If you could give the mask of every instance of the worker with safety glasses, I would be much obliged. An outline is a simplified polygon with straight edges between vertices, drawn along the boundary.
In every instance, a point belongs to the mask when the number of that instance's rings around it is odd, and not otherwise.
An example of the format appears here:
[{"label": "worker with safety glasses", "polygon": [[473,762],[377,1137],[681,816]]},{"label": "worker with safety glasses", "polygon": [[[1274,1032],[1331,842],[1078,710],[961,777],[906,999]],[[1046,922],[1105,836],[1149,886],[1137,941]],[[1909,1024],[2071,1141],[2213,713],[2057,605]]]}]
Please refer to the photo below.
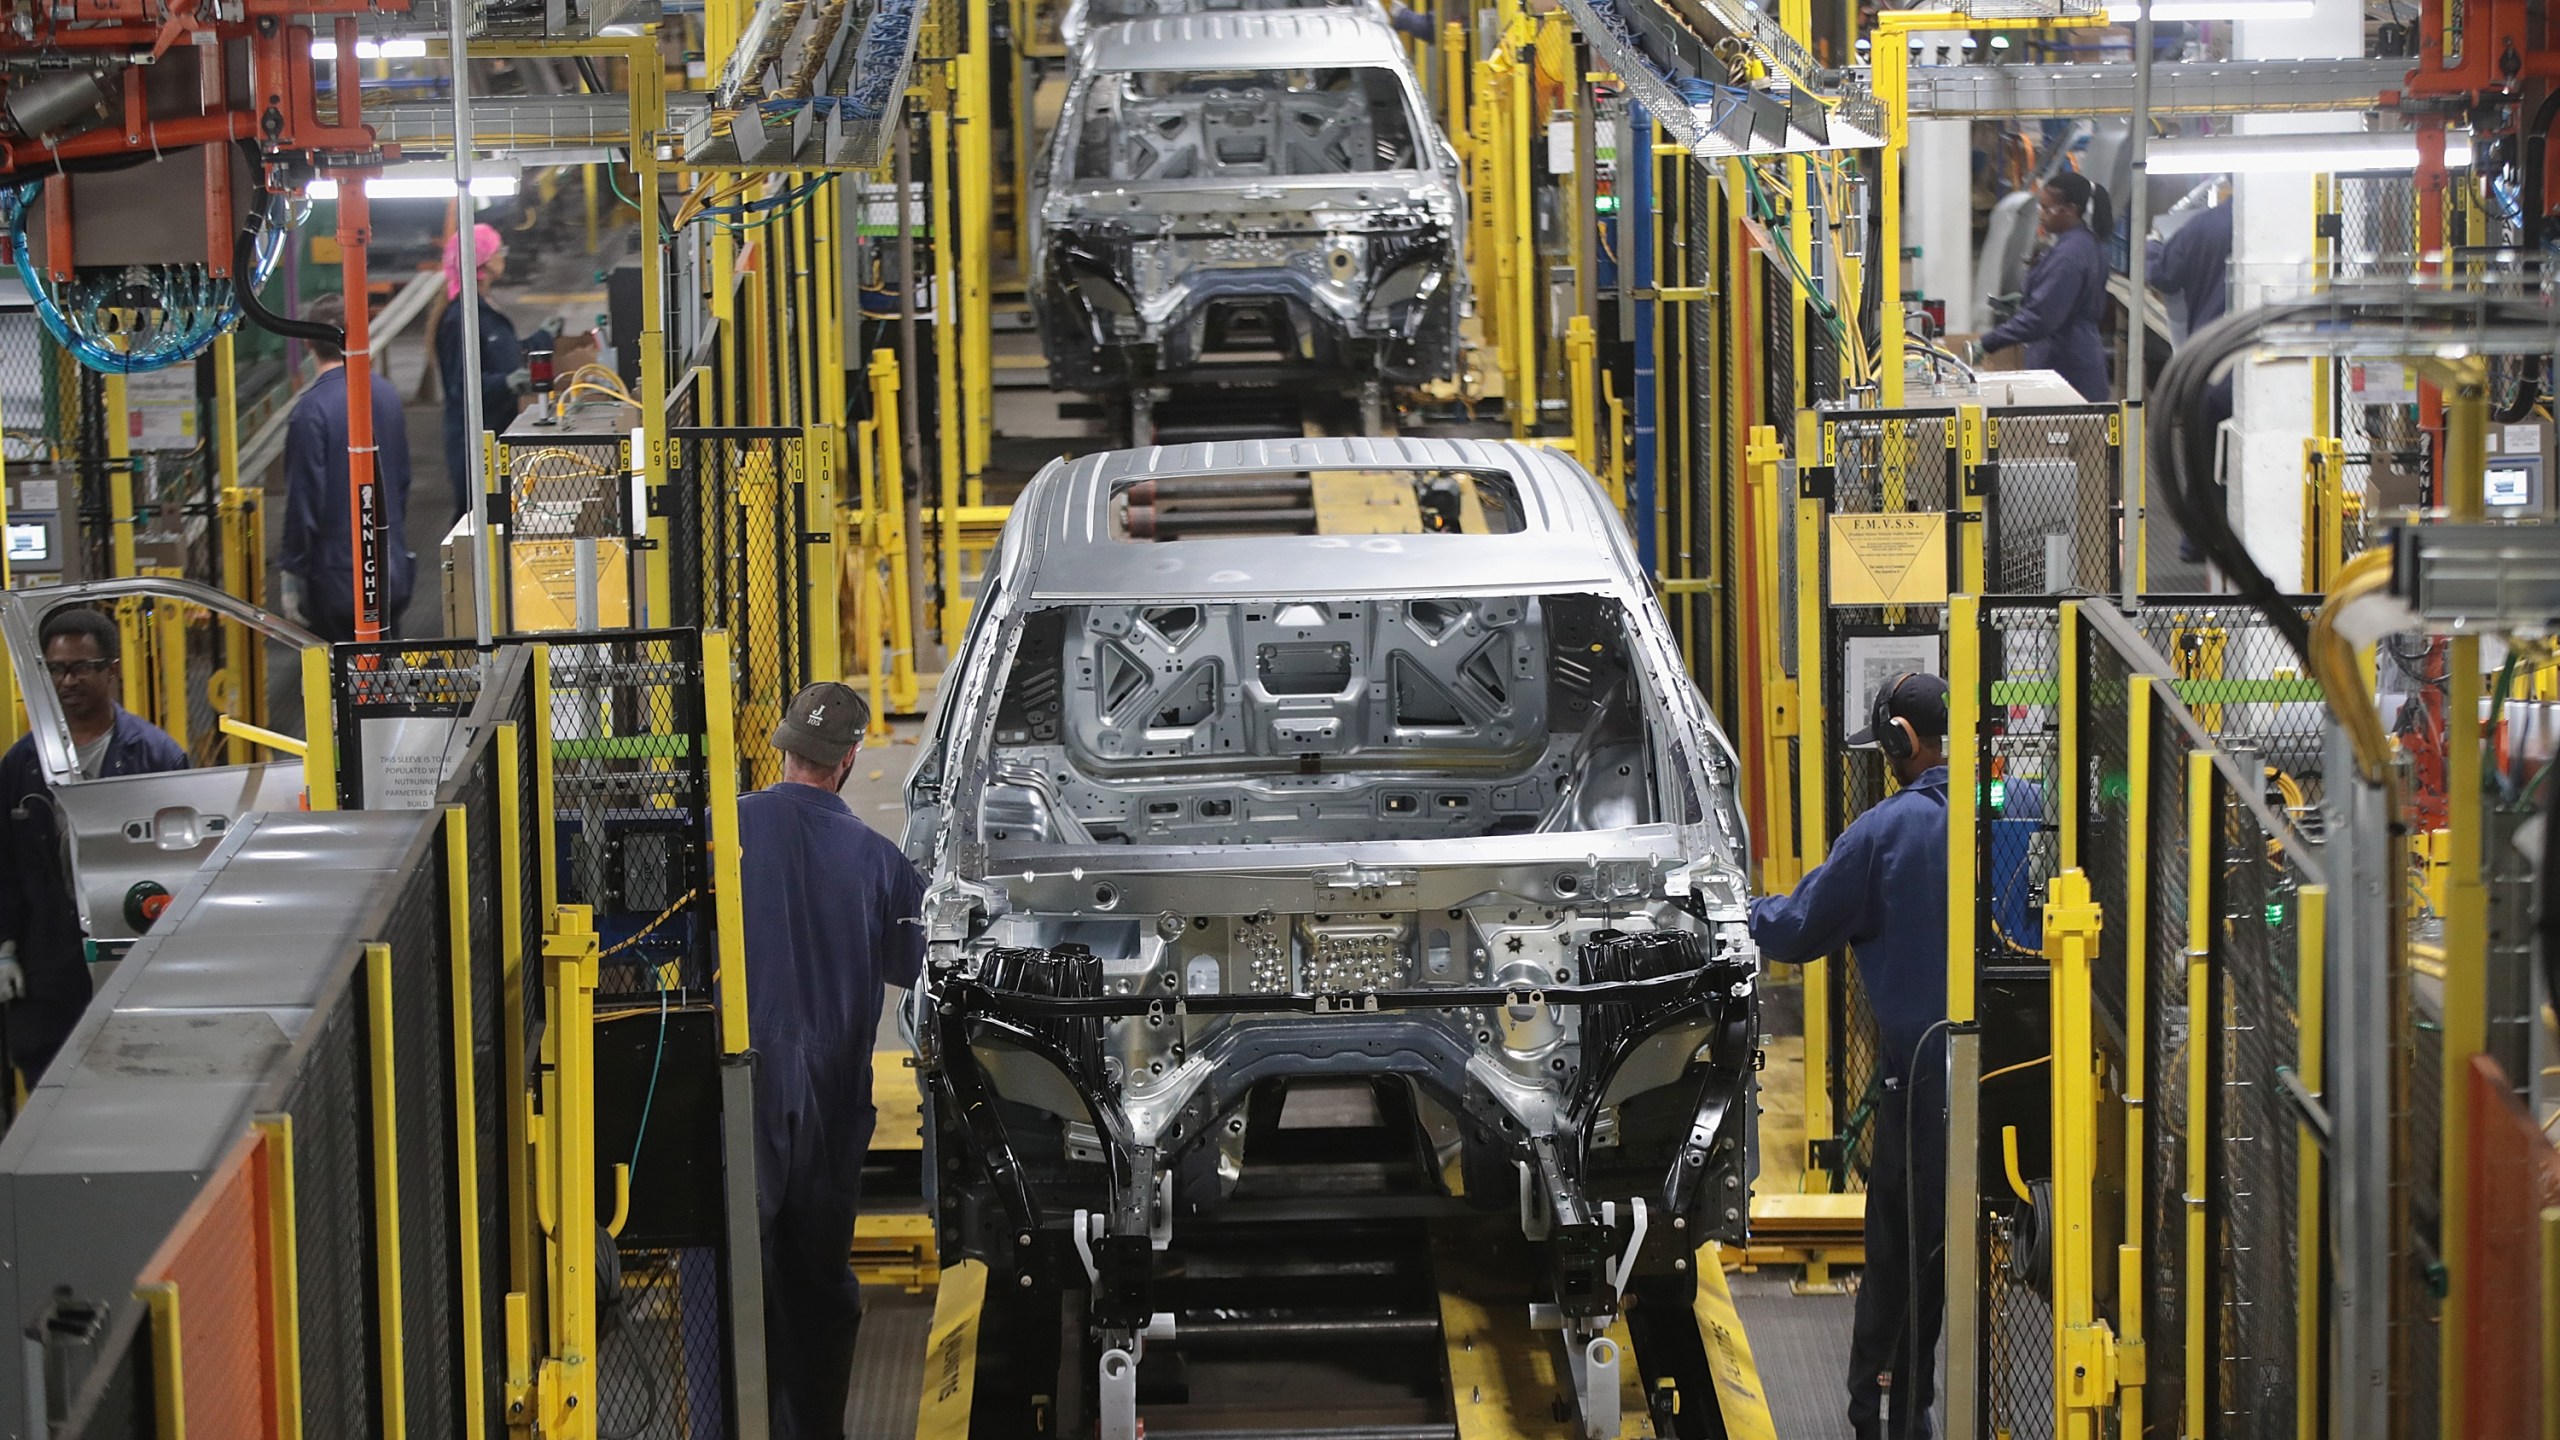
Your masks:
[{"label": "worker with safety glasses", "polygon": [[[31,735],[21,737],[0,760],[0,1001],[7,1002],[6,1031],[11,1062],[32,1088],[74,1028],[92,996],[84,932],[52,794]],[[162,729],[122,708],[121,635],[114,621],[94,610],[66,606],[47,614],[38,632],[47,672],[59,701],[81,780],[179,770],[189,767],[186,751]]]}]

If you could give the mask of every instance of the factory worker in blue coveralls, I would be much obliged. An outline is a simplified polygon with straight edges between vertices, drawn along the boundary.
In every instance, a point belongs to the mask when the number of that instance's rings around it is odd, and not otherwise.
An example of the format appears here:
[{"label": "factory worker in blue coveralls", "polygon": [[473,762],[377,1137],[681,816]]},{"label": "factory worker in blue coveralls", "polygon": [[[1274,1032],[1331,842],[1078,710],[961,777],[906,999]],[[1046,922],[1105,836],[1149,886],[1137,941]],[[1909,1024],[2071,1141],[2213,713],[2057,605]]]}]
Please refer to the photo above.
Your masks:
[{"label": "factory worker in blue coveralls", "polygon": [[2101,403],[2111,399],[2108,359],[2100,328],[2109,302],[2106,248],[2114,223],[2106,191],[2076,172],[2066,172],[2045,183],[2039,196],[2040,228],[2048,242],[2027,273],[2022,301],[2016,312],[1981,338],[1980,350],[1987,355],[2014,346],[2024,346],[2026,367],[2056,371],[2086,402]]},{"label": "factory worker in blue coveralls", "polygon": [[1878,689],[1865,730],[1848,738],[1851,747],[1880,749],[1902,788],[1856,818],[1790,895],[1761,898],[1752,909],[1750,927],[1766,961],[1801,964],[1851,947],[1881,1033],[1881,1091],[1874,1109],[1865,1220],[1866,1267],[1857,1297],[1848,1381],[1849,1417],[1857,1440],[1928,1440],[1943,1303],[1947,921],[1947,684],[1937,676],[1904,672]]},{"label": "factory worker in blue coveralls", "polygon": [[770,738],[782,755],[783,780],[739,801],[750,1028],[758,1060],[756,1098],[771,1431],[774,1440],[834,1440],[843,1435],[861,1301],[850,1258],[863,1162],[874,1128],[871,1058],[887,987],[912,988],[923,957],[922,878],[894,843],[862,823],[839,795],[870,719],[865,700],[846,685],[823,681],[794,696]]},{"label": "factory worker in blue coveralls", "polygon": [[[31,734],[20,738],[0,760],[0,1001],[7,1001],[7,1032],[11,1061],[30,1087],[36,1083],[80,1019],[92,995],[84,933],[47,780]],[[47,675],[58,697],[79,773],[83,779],[183,770],[190,766],[185,750],[159,727],[121,708],[121,635],[114,621],[94,610],[65,606],[47,614],[38,632]],[[21,675],[20,684],[33,686],[39,677]]]}]

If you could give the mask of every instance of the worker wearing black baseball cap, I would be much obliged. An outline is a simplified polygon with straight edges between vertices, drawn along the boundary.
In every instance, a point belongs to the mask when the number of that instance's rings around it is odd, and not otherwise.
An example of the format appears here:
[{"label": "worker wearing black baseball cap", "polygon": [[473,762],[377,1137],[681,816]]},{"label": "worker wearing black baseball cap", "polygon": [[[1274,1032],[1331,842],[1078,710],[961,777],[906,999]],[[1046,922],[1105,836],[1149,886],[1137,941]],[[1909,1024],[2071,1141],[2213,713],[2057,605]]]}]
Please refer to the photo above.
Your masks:
[{"label": "worker wearing black baseball cap", "polygon": [[860,1305],[858,1284],[849,1262],[863,1163],[876,1117],[871,1098],[871,1055],[888,987],[913,987],[922,959],[922,878],[894,843],[858,819],[840,796],[871,718],[863,696],[841,683],[821,682],[794,695],[769,738],[782,757],[783,780],[739,801],[748,1002],[752,1043],[758,1055],[756,1102],[771,1429],[774,1440],[833,1440],[843,1434]]},{"label": "worker wearing black baseball cap", "polygon": [[1851,948],[1880,1033],[1880,1092],[1874,1105],[1865,1214],[1866,1269],[1857,1298],[1848,1383],[1850,1423],[1857,1440],[1927,1440],[1933,1433],[1935,1353],[1943,1313],[1946,1050],[1948,685],[1935,675],[1908,672],[1891,676],[1872,696],[1864,728],[1848,737],[1850,747],[1880,750],[1901,788],[1853,820],[1820,863],[1788,895],[1765,897],[1754,904],[1749,926],[1766,960],[1800,964]]}]

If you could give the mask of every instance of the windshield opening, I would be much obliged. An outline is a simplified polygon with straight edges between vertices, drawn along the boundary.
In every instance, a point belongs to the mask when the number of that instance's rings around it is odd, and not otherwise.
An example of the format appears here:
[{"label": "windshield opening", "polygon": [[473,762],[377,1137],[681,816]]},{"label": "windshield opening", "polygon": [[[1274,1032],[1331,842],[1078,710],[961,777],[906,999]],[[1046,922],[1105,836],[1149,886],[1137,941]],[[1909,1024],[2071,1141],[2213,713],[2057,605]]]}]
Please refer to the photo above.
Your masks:
[{"label": "windshield opening", "polygon": [[993,726],[979,819],[989,846],[1288,844],[1596,831],[1663,821],[1654,767],[1658,761],[1622,606],[1603,595],[1563,595],[1298,601],[1168,601],[1058,606],[1025,616]]},{"label": "windshield opening", "polygon": [[1494,535],[1519,533],[1525,524],[1515,485],[1501,472],[1426,468],[1365,468],[1244,472],[1138,478],[1114,484],[1110,509],[1117,539],[1154,544],[1204,538],[1379,535]]},{"label": "windshield opening", "polygon": [[1325,69],[1111,72],[1094,77],[1079,109],[1073,171],[1077,180],[1118,182],[1351,175],[1421,168],[1418,129],[1396,72],[1380,65]]}]

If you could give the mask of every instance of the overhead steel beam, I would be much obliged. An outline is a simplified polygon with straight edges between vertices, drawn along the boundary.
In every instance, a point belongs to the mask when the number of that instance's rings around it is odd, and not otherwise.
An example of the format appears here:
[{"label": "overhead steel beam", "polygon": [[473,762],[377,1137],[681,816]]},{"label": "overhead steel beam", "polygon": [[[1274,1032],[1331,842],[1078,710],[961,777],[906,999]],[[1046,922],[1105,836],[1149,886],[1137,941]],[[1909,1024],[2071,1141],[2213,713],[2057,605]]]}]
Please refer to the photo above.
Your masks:
[{"label": "overhead steel beam", "polygon": [[[2382,93],[2402,87],[2410,66],[2404,58],[2280,62],[2187,62],[2154,69],[2150,109],[2155,116],[2356,111],[2378,107]],[[1914,66],[1910,73],[1910,113],[1913,118],[1954,119],[2023,116],[2073,117],[2127,115],[2134,109],[2135,68],[2131,63],[2055,66],[2002,64],[1966,66]]]}]

